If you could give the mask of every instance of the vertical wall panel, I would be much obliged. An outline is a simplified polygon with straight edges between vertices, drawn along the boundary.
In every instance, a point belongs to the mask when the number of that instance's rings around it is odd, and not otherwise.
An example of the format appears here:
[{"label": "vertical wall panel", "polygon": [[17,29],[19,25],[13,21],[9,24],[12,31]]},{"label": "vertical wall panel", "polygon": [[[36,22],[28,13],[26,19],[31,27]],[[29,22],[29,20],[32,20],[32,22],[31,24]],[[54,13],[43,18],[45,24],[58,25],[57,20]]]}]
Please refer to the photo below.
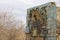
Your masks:
[{"label": "vertical wall panel", "polygon": [[[34,38],[42,36],[44,38],[46,39],[44,40],[56,40],[56,6],[54,2],[49,2],[51,3],[48,3],[38,6],[31,8],[27,10],[27,27],[30,29],[28,29],[30,34],[29,35],[32,37],[36,37]],[[28,31],[26,32],[28,33]]]}]

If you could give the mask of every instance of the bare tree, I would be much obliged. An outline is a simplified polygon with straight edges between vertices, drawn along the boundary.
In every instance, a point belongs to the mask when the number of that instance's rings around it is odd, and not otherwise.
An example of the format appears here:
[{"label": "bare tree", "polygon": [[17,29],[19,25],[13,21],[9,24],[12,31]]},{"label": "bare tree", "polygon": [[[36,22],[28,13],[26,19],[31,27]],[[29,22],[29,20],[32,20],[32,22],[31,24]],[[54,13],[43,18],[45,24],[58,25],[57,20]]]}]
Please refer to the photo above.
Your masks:
[{"label": "bare tree", "polygon": [[14,25],[13,26],[14,22],[14,17],[7,12],[0,12],[0,36],[1,34],[0,39],[3,40],[8,40],[9,38],[10,33],[9,29],[11,29]]},{"label": "bare tree", "polygon": [[16,21],[14,16],[10,14],[7,12],[0,12],[0,40],[25,40],[25,34],[23,28],[24,30],[24,25],[22,21]]}]

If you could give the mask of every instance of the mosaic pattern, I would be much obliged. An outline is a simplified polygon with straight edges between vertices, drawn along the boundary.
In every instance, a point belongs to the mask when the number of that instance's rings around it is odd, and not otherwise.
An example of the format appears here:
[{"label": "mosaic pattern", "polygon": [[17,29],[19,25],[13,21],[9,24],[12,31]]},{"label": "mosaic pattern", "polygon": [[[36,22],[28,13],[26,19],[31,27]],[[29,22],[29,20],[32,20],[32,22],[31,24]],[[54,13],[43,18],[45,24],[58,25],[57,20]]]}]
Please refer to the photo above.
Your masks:
[{"label": "mosaic pattern", "polygon": [[49,3],[35,7],[31,8],[27,10],[27,27],[29,27],[29,33],[32,34],[30,35],[34,37],[41,36],[46,37],[46,40],[56,40],[56,6],[54,2],[51,2]]}]

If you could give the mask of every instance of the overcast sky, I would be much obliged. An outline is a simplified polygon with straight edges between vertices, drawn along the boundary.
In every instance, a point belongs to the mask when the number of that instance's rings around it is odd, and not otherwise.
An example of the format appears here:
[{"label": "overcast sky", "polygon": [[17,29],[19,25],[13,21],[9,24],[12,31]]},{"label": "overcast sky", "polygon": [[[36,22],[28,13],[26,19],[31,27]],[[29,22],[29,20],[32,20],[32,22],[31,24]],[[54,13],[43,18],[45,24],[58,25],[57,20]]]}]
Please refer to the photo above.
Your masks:
[{"label": "overcast sky", "polygon": [[40,5],[45,3],[52,2],[56,2],[57,6],[60,6],[60,1],[58,0],[0,0],[0,11],[12,11],[13,13],[13,15],[15,15],[17,20],[19,20],[19,19],[24,21],[25,23],[26,21],[26,16],[27,12],[26,12],[28,8],[29,8]]}]

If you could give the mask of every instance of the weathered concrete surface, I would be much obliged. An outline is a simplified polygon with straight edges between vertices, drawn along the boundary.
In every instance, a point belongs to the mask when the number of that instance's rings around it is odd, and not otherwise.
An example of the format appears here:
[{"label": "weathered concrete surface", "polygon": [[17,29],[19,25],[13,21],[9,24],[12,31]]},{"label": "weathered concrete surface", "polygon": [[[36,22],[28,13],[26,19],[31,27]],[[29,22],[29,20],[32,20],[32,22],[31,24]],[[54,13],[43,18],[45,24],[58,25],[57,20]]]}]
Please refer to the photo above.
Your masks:
[{"label": "weathered concrete surface", "polygon": [[57,7],[57,27],[56,32],[57,40],[60,40],[60,7]]}]

